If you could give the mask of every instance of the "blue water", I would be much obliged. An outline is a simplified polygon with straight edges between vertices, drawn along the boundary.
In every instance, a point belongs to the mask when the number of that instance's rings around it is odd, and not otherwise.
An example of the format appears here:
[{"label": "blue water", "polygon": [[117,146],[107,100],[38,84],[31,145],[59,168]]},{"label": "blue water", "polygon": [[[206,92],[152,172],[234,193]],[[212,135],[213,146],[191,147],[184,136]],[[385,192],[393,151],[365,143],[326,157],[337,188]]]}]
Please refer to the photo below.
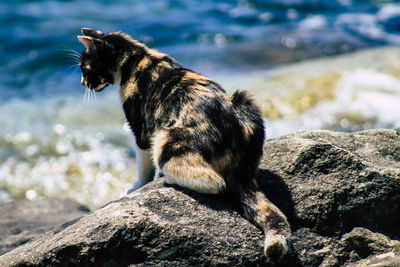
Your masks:
[{"label": "blue water", "polygon": [[308,58],[336,54],[368,47],[400,43],[400,39],[397,35],[400,31],[400,5],[398,1],[306,0],[199,1],[181,0],[170,1],[160,0],[148,1],[144,0],[86,1],[61,0],[57,1],[36,1],[15,0],[0,2],[0,102],[16,97],[26,99],[58,95],[82,94],[82,89],[79,83],[79,71],[69,54],[70,49],[81,51],[81,47],[76,38],[82,27],[93,27],[106,32],[113,31],[125,31],[135,38],[172,55],[186,66],[200,72],[210,75],[217,73],[238,72],[268,68],[283,63],[303,60]]}]

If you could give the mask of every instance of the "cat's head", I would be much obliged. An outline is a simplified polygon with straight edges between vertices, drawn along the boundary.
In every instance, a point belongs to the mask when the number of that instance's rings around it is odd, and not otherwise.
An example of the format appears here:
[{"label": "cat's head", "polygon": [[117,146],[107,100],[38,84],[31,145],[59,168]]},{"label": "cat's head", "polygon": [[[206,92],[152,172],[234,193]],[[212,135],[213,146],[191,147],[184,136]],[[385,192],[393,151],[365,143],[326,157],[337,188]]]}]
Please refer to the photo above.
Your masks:
[{"label": "cat's head", "polygon": [[89,89],[100,91],[109,85],[116,83],[117,61],[116,49],[115,49],[114,45],[107,41],[107,34],[91,29],[83,28],[82,32],[84,36],[78,36],[78,40],[86,47],[80,58],[80,68],[82,72],[82,76],[81,81],[82,85]]}]

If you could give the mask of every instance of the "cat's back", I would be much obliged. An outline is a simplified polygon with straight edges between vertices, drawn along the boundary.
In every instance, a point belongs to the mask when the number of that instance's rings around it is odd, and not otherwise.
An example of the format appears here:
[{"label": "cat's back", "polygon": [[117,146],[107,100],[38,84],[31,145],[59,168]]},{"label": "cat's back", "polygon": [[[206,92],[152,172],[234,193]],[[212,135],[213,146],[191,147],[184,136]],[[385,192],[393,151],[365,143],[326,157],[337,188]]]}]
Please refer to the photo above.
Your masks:
[{"label": "cat's back", "polygon": [[264,129],[260,111],[248,94],[244,92],[236,92],[230,98],[218,83],[205,76],[186,69],[178,69],[171,72],[158,87],[158,92],[153,99],[153,105],[157,105],[153,114],[158,121],[159,129],[168,132],[168,144],[172,144],[176,148],[183,153],[194,151],[204,156],[207,161],[212,162],[221,173],[226,173],[225,169],[234,170],[239,169],[251,173],[255,170],[262,152],[262,146],[264,138]]}]

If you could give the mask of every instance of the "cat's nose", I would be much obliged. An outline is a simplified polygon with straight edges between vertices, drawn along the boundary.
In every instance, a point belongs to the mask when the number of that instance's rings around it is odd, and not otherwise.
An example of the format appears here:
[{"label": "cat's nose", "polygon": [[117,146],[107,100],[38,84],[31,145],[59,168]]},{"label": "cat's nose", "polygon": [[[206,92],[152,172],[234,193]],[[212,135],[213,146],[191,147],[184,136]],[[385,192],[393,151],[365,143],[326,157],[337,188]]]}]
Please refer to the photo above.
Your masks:
[{"label": "cat's nose", "polygon": [[81,77],[81,84],[84,86],[86,86],[86,79],[83,77]]}]

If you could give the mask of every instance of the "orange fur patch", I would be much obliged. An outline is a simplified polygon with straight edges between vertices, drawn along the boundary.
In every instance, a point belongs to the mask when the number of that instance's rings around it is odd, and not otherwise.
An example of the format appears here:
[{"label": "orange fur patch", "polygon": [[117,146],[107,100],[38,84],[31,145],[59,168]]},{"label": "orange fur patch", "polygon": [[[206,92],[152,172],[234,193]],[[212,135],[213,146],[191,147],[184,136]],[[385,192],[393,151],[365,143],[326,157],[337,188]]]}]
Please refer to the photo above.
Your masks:
[{"label": "orange fur patch", "polygon": [[184,76],[182,80],[192,80],[196,81],[200,83],[204,83],[209,80],[208,78],[202,75],[191,71],[187,71]]},{"label": "orange fur patch", "polygon": [[128,81],[120,90],[120,94],[122,102],[124,102],[131,96],[136,93],[138,89],[136,81],[136,77],[132,76]]},{"label": "orange fur patch", "polygon": [[270,203],[269,203],[262,199],[258,199],[256,209],[257,210],[259,211],[267,217],[268,217],[273,213],[275,212],[276,207]]},{"label": "orange fur patch", "polygon": [[138,64],[136,68],[136,71],[141,70],[143,70],[147,68],[152,62],[152,61],[149,57],[145,56]]},{"label": "orange fur patch", "polygon": [[162,168],[162,172],[167,176],[166,181],[173,184],[177,184],[182,187],[201,193],[212,194],[217,194],[224,190],[226,186],[225,181],[199,154],[189,152],[183,156],[171,158]]},{"label": "orange fur patch", "polygon": [[163,58],[163,57],[167,56],[167,55],[158,51],[154,49],[148,49],[147,51],[148,52],[146,53],[152,57],[159,59]]},{"label": "orange fur patch", "polygon": [[242,121],[241,124],[243,128],[245,138],[247,139],[245,140],[249,140],[252,135],[254,135],[254,125],[247,121]]},{"label": "orange fur patch", "polygon": [[159,169],[160,169],[158,162],[160,158],[164,146],[169,140],[169,138],[168,131],[164,130],[160,130],[156,132],[155,133],[152,139],[153,157],[153,162],[155,166]]}]

